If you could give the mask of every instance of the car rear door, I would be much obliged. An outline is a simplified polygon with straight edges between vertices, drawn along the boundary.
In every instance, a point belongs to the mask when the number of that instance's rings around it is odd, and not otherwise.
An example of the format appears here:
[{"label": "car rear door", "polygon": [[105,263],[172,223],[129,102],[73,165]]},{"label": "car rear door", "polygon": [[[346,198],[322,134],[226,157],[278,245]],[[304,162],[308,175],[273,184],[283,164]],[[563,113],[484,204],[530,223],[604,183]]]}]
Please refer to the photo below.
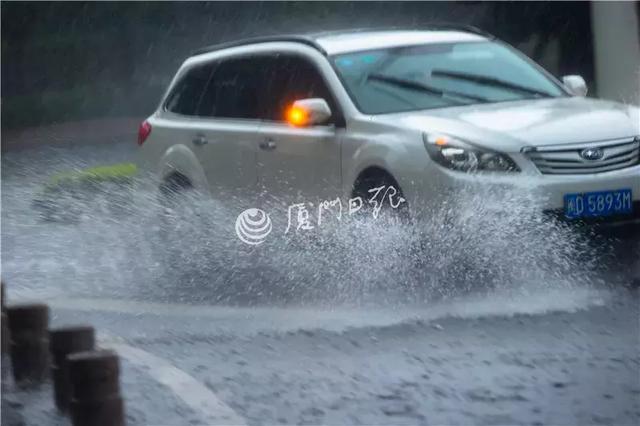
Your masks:
[{"label": "car rear door", "polygon": [[[259,101],[262,96],[258,93],[261,88],[258,73],[260,69],[259,58],[247,57],[228,57],[195,67],[199,80],[206,79],[206,83],[200,94],[189,90],[190,102],[195,102],[194,111],[181,119],[181,131],[186,144],[200,161],[213,196],[222,199],[237,199],[241,197],[255,199],[257,182],[256,165],[257,134],[260,122]],[[168,106],[172,105],[170,98]]]}]

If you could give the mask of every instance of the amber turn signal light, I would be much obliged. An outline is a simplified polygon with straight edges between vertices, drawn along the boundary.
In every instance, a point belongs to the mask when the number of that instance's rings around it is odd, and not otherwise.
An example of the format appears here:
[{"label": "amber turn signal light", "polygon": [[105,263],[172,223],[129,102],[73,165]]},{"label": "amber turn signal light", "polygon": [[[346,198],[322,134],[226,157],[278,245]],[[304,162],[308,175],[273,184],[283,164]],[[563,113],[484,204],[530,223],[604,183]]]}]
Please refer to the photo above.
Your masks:
[{"label": "amber turn signal light", "polygon": [[309,120],[309,115],[307,110],[297,105],[294,105],[287,109],[286,114],[286,121],[290,124],[297,127],[304,126],[308,124]]}]

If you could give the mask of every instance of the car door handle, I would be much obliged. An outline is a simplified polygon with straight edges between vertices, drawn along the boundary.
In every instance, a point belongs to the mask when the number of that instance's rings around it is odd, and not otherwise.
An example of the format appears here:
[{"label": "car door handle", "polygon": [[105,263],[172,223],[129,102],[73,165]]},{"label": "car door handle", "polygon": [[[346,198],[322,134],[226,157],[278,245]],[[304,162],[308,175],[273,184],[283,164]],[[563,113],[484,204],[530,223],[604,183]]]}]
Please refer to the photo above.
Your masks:
[{"label": "car door handle", "polygon": [[275,141],[275,140],[268,138],[264,140],[259,144],[259,145],[261,149],[266,150],[273,150],[275,149],[277,145]]},{"label": "car door handle", "polygon": [[199,146],[200,146],[204,145],[208,143],[208,141],[204,135],[197,135],[192,141],[193,144]]}]

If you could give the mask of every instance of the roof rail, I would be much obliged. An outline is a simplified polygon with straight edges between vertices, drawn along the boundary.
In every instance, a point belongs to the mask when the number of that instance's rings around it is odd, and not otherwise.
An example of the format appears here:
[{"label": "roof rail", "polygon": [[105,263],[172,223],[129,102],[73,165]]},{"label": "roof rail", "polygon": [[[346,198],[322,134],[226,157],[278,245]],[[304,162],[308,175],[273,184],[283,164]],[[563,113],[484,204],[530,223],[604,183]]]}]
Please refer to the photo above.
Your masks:
[{"label": "roof rail", "polygon": [[390,27],[379,27],[338,30],[315,33],[311,33],[307,35],[280,35],[258,36],[224,42],[204,47],[191,52],[191,56],[198,55],[228,48],[248,45],[257,43],[278,42],[292,42],[301,43],[316,49],[327,57],[327,53],[315,40],[316,37],[325,35],[371,31],[404,30],[418,30],[422,29],[431,30],[452,30],[468,32],[483,36],[493,40],[495,36],[472,25],[447,22],[433,22],[419,27],[415,28],[400,27],[396,26]]},{"label": "roof rail", "polygon": [[273,35],[269,36],[259,36],[225,42],[201,48],[191,52],[191,56],[212,52],[218,50],[234,47],[236,47],[258,43],[275,42],[294,42],[304,44],[314,48],[326,56],[327,52],[317,43],[310,37],[302,35]]}]

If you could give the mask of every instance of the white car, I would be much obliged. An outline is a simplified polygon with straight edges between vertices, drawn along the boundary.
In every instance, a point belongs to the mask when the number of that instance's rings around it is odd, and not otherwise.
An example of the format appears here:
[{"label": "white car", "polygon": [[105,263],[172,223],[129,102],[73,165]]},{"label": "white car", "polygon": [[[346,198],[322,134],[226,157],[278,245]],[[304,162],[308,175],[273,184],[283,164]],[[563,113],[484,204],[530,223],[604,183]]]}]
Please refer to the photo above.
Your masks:
[{"label": "white car", "polygon": [[140,165],[173,189],[194,188],[229,197],[245,196],[259,204],[273,199],[284,206],[303,201],[349,199],[384,184],[398,188],[412,216],[438,206],[469,188],[526,191],[538,199],[540,209],[577,221],[640,222],[640,110],[635,106],[585,97],[587,85],[580,76],[568,76],[559,81],[520,52],[482,32],[471,29],[435,28],[427,31],[361,31],[261,38],[204,48],[183,62],[157,109],[139,129]]}]

